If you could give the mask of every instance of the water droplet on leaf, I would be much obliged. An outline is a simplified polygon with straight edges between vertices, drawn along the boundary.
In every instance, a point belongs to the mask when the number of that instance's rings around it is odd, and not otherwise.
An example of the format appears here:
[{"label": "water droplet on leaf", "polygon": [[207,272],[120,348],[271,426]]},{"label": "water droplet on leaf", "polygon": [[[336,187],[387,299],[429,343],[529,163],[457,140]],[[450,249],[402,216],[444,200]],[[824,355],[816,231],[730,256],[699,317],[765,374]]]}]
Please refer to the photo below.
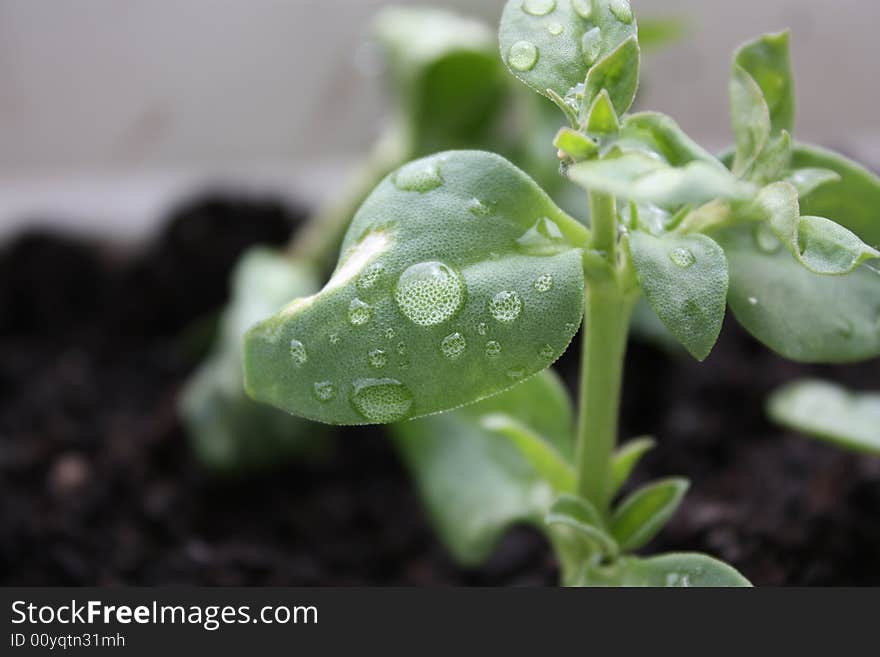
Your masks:
[{"label": "water droplet on leaf", "polygon": [[301,341],[294,339],[290,343],[290,354],[292,362],[295,366],[300,367],[306,363],[308,359],[306,349]]},{"label": "water droplet on leaf", "polygon": [[545,360],[552,360],[555,356],[555,352],[552,346],[546,343],[539,351],[539,357]]},{"label": "water droplet on leaf", "polygon": [[394,338],[396,334],[394,329],[390,327],[389,327],[385,329],[385,338],[389,340],[393,339]]},{"label": "water droplet on leaf", "polygon": [[404,419],[408,416],[413,400],[412,393],[405,385],[394,379],[362,379],[355,381],[351,402],[355,409],[367,420],[378,423],[389,423]]},{"label": "water droplet on leaf", "polygon": [[553,36],[558,36],[562,34],[564,30],[564,26],[560,23],[551,23],[547,28],[548,32]]},{"label": "water droplet on leaf", "polygon": [[557,224],[548,218],[544,217],[537,220],[533,226],[522,236],[516,240],[517,245],[520,250],[530,255],[553,255],[559,253],[565,249],[565,244],[563,235]]},{"label": "water droplet on leaf", "polygon": [[525,13],[535,16],[543,16],[552,12],[556,7],[556,0],[524,0],[522,8]]},{"label": "water droplet on leaf", "polygon": [[535,281],[533,285],[536,291],[543,293],[545,293],[551,290],[554,284],[554,280],[551,274],[541,274]]},{"label": "water droplet on leaf", "polygon": [[461,333],[456,332],[445,337],[442,341],[440,347],[441,351],[446,358],[451,359],[455,359],[462,355],[466,348],[466,341],[464,337]]},{"label": "water droplet on leaf", "polygon": [[569,333],[573,333],[577,330],[578,326],[579,325],[570,322],[565,324],[565,330]]},{"label": "water droplet on leaf", "polygon": [[601,52],[602,42],[602,36],[600,28],[596,27],[588,31],[583,35],[581,43],[583,55],[585,62],[588,66],[592,66],[597,60]]},{"label": "water droplet on leaf", "polygon": [[500,322],[508,323],[517,319],[521,313],[522,307],[522,300],[516,292],[508,291],[502,291],[495,295],[489,304],[489,310],[492,316]]},{"label": "water droplet on leaf", "polygon": [[759,300],[756,297],[752,296],[747,299],[748,303],[752,306],[756,306],[759,304]]},{"label": "water droplet on leaf", "polygon": [[406,354],[408,350],[407,349],[407,345],[403,342],[399,342],[397,346],[397,353],[402,356]]},{"label": "water droplet on leaf", "polygon": [[322,402],[328,402],[336,397],[336,389],[332,382],[328,381],[314,383],[313,390],[316,398]]},{"label": "water droplet on leaf", "polygon": [[358,288],[364,291],[371,289],[375,286],[379,279],[385,271],[385,266],[381,263],[374,263],[365,269],[359,278],[357,284]]},{"label": "water droplet on leaf", "polygon": [[349,320],[352,325],[359,326],[363,325],[370,321],[373,311],[372,307],[368,304],[357,298],[352,300],[349,306]]},{"label": "water droplet on leaf", "polygon": [[572,5],[576,13],[583,19],[590,19],[593,11],[592,4],[592,0],[572,0]]},{"label": "water droplet on leaf", "polygon": [[430,191],[442,185],[444,181],[440,172],[438,164],[435,160],[422,160],[403,166],[396,174],[394,178],[394,184],[403,191],[413,191],[422,193]]},{"label": "water droplet on leaf", "polygon": [[616,18],[623,23],[630,24],[634,18],[632,9],[629,0],[610,0],[609,8]]},{"label": "water droplet on leaf", "polygon": [[526,41],[519,41],[511,46],[508,58],[509,65],[515,70],[523,72],[529,71],[534,68],[538,60],[538,49],[533,43]]},{"label": "water droplet on leaf", "polygon": [[340,337],[338,333],[331,333],[328,337],[330,343],[335,345],[339,343],[340,339]]},{"label": "water droplet on leaf", "polygon": [[411,266],[402,274],[398,282],[395,294],[397,303],[401,311],[406,317],[419,326],[433,326],[448,320],[459,310],[463,303],[465,295],[464,286],[458,274],[445,264],[438,262],[426,262]]},{"label": "water droplet on leaf", "polygon": [[480,322],[477,328],[479,335],[484,336],[487,334],[488,330],[488,325],[484,322]]},{"label": "water droplet on leaf", "polygon": [[497,357],[500,354],[502,347],[498,341],[492,340],[487,342],[485,346],[485,355],[491,358]]},{"label": "water droplet on leaf", "polygon": [[376,349],[369,352],[368,357],[368,361],[371,366],[377,369],[383,368],[387,362],[387,353],[381,349]]},{"label": "water droplet on leaf", "polygon": [[468,209],[471,214],[478,217],[485,217],[491,215],[493,211],[492,207],[479,199],[473,197],[468,204]]},{"label": "water droplet on leaf", "polygon": [[696,263],[696,258],[690,249],[683,247],[676,247],[669,252],[669,258],[675,265],[683,269],[686,269],[692,266]]}]

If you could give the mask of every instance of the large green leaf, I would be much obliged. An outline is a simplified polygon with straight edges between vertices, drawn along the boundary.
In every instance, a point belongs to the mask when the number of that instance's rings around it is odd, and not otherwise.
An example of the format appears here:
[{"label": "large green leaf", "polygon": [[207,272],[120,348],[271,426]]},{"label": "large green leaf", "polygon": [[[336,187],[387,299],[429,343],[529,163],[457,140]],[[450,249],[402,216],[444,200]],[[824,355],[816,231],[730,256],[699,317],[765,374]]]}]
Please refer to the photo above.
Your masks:
[{"label": "large green leaf", "polygon": [[818,147],[798,143],[794,148],[792,166],[796,169],[814,169],[835,171],[840,177],[840,181],[832,181],[817,187],[812,192],[801,197],[801,211],[805,214],[827,217],[853,231],[866,243],[880,249],[880,178],[860,165],[835,153]]},{"label": "large green leaf", "polygon": [[[509,0],[502,15],[499,36],[502,57],[514,75],[535,91],[558,101],[565,99],[572,105],[565,111],[577,114],[583,106],[590,107],[595,96],[583,96],[578,86],[586,84],[589,71],[596,66],[601,71],[593,77],[594,94],[601,90],[603,80],[612,87],[608,89],[618,113],[623,113],[632,102],[635,91],[632,81],[638,78],[637,25],[628,2],[624,0]],[[626,47],[626,52],[619,52],[614,65],[604,61],[630,39],[632,45]]]},{"label": "large green leaf", "polygon": [[837,385],[820,381],[800,381],[781,388],[772,395],[768,405],[769,412],[774,421],[801,432],[855,451],[880,454],[880,393],[853,393]]},{"label": "large green leaf", "polygon": [[725,312],[728,286],[728,267],[724,252],[718,244],[705,235],[683,235],[668,234],[657,237],[637,230],[630,235],[630,248],[639,282],[649,303],[669,330],[696,359],[703,360],[709,355],[720,333]]},{"label": "large green leaf", "polygon": [[741,47],[735,55],[735,63],[746,71],[759,86],[768,108],[772,133],[784,130],[792,133],[794,129],[795,106],[794,80],[791,68],[789,42],[789,31],[775,34],[767,34]]},{"label": "large green leaf", "polygon": [[773,237],[747,227],[728,230],[716,236],[727,256],[730,272],[729,304],[739,322],[753,335],[771,349],[793,360],[805,362],[851,362],[880,356],[880,273],[865,264],[849,275],[833,276],[814,274],[806,269]]},{"label": "large green leaf", "polygon": [[187,384],[181,398],[180,413],[188,429],[194,450],[202,462],[213,469],[234,472],[275,464],[286,455],[310,451],[317,446],[317,428],[312,424],[251,400],[246,394],[242,382],[242,337],[248,328],[276,311],[292,298],[310,294],[319,288],[317,276],[310,266],[295,261],[269,249],[255,248],[247,252],[239,262],[233,275],[232,299],[221,320],[219,340],[212,354],[202,365]]},{"label": "large green leaf", "polygon": [[392,425],[391,431],[439,534],[455,557],[464,564],[477,565],[488,556],[502,534],[510,525],[520,522],[539,524],[555,498],[552,490],[509,438],[483,427],[483,417],[501,414],[511,417],[545,439],[550,447],[570,462],[573,453],[572,412],[566,391],[552,371],[548,370],[504,393],[470,406],[448,413]]},{"label": "large green leaf", "polygon": [[706,555],[691,553],[671,553],[645,559],[635,558],[625,558],[607,568],[596,568],[586,572],[584,584],[594,586],[652,587],[747,587],[751,586],[747,579],[730,566]]},{"label": "large green leaf", "polygon": [[359,210],[343,243],[340,264],[322,292],[292,304],[248,333],[245,343],[245,387],[254,398],[304,417],[334,424],[386,423],[447,410],[491,396],[548,367],[567,348],[582,318],[584,289],[581,247],[588,235],[583,226],[557,208],[532,180],[506,160],[483,151],[448,152],[408,164],[384,180]]}]

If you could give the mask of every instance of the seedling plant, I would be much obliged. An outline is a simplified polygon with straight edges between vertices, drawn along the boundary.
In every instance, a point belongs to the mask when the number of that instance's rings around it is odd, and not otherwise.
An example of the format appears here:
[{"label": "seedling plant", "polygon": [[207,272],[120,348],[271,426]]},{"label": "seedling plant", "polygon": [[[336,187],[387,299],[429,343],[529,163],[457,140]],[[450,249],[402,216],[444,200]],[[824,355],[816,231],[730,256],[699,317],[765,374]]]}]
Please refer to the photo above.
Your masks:
[{"label": "seedling plant", "polygon": [[[245,386],[251,397],[313,421],[339,425],[390,424],[442,535],[462,562],[480,562],[509,523],[526,520],[542,528],[555,548],[564,585],[740,586],[749,582],[731,567],[702,554],[637,555],[675,513],[689,485],[680,477],[651,482],[618,499],[639,460],[654,444],[646,437],[617,446],[620,391],[628,330],[634,305],[643,296],[672,335],[698,360],[706,359],[718,338],[728,304],[739,322],[763,344],[794,361],[848,362],[880,356],[880,287],[876,177],[838,155],[793,141],[794,97],[787,33],[767,35],[743,46],[735,55],[729,84],[735,149],[718,159],[689,138],[671,118],[655,112],[628,113],[638,88],[640,55],[636,18],[627,0],[509,0],[502,16],[499,37],[502,57],[514,76],[558,106],[567,122],[554,139],[564,177],[585,189],[582,221],[561,210],[531,178],[502,157],[484,151],[448,151],[408,163],[385,178],[360,207],[345,237],[336,271],[320,293],[296,299],[246,333],[244,357]],[[581,326],[583,339],[580,387],[575,412],[550,366],[567,348]]]}]

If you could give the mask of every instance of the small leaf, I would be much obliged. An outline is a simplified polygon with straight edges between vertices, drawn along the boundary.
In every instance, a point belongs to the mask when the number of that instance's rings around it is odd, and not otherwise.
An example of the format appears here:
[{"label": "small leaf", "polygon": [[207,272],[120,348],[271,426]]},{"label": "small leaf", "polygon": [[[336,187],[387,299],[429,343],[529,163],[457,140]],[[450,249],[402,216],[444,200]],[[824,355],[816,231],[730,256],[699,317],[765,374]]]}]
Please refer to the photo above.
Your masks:
[{"label": "small leaf", "polygon": [[[584,83],[591,68],[603,61],[628,39],[636,37],[638,28],[635,20],[623,21],[612,11],[611,5],[621,0],[583,0],[548,2],[538,11],[527,11],[522,0],[508,0],[501,19],[499,38],[502,57],[513,74],[533,90],[547,97],[575,101],[576,88]],[[587,106],[592,104],[593,96],[577,102],[576,115],[582,108],[581,102]],[[619,111],[625,111],[618,103],[618,99],[612,94]],[[609,84],[619,81],[613,76],[609,76]]]},{"label": "small leaf", "polygon": [[720,161],[689,137],[671,117],[657,112],[642,112],[626,116],[620,136],[616,143],[622,150],[640,150],[646,148],[651,152],[661,156],[670,165],[676,167],[683,166],[693,161],[700,161],[725,171],[724,165]]},{"label": "small leaf", "polygon": [[[582,318],[584,281],[581,248],[588,231],[556,207],[532,180],[504,159],[484,152],[462,151],[442,154],[408,164],[382,182],[357,213],[343,244],[341,261],[329,283],[317,295],[294,303],[250,331],[246,339],[245,365],[246,387],[255,398],[301,416],[332,424],[385,423],[444,411],[494,395],[551,365],[566,349]],[[315,383],[330,381],[340,393],[330,401],[314,394]],[[296,361],[290,352],[293,341],[301,343],[309,358]],[[385,352],[379,366],[370,354]]]},{"label": "small leaf", "polygon": [[822,186],[831,183],[841,181],[841,176],[834,171],[829,169],[815,168],[800,168],[791,172],[784,180],[792,185],[797,189],[799,197],[801,201]]},{"label": "small leaf", "polygon": [[528,428],[507,414],[497,413],[483,416],[480,423],[484,429],[496,433],[509,439],[538,474],[558,492],[572,492],[575,488],[576,482],[573,468],[558,452],[548,440]]},{"label": "small leaf", "polygon": [[845,276],[830,276],[815,274],[806,269],[785,249],[761,239],[748,227],[741,227],[713,235],[723,247],[730,267],[730,287],[728,301],[738,321],[753,335],[771,349],[792,360],[803,362],[852,362],[880,356],[880,273],[864,265]]},{"label": "small leaf", "polygon": [[630,247],[638,279],[649,303],[669,330],[694,357],[702,361],[708,356],[720,333],[725,311],[728,286],[728,268],[723,249],[710,238],[703,235],[682,236],[674,234],[657,237],[638,231],[630,235]]},{"label": "small leaf", "polygon": [[687,20],[681,17],[661,18],[643,18],[639,20],[638,36],[640,45],[643,50],[649,50],[653,51],[681,40],[689,31],[689,24]]},{"label": "small leaf", "polygon": [[656,446],[656,441],[648,436],[630,441],[622,446],[616,451],[612,461],[612,495],[616,494],[629,478],[644,455]]},{"label": "small leaf", "polygon": [[640,53],[637,38],[633,36],[625,41],[615,50],[606,56],[590,69],[586,79],[586,87],[585,100],[589,102],[595,98],[603,91],[607,92],[618,115],[624,114],[631,106],[635,98],[639,83]]},{"label": "small leaf", "polygon": [[786,386],[773,393],[768,405],[769,413],[774,422],[853,451],[880,454],[880,393],[852,393],[837,385],[820,381],[801,381]]},{"label": "small leaf", "polygon": [[835,153],[813,146],[798,144],[794,149],[792,165],[797,169],[808,168],[820,168],[836,172],[840,177],[839,182],[830,182],[801,197],[801,209],[804,214],[827,217],[854,232],[867,244],[876,248],[880,248],[880,179],[862,166]]},{"label": "small leaf", "polygon": [[584,134],[569,128],[561,128],[554,140],[554,146],[568,156],[577,161],[589,159],[595,156],[598,151],[598,146],[594,141]]},{"label": "small leaf", "polygon": [[657,159],[641,153],[629,153],[604,159],[577,163],[567,169],[567,175],[574,182],[589,190],[601,191],[640,203],[657,205],[669,209],[676,209],[686,204],[698,205],[717,198],[747,199],[751,197],[754,189],[750,184],[736,180],[730,173],[700,161],[694,161],[680,168],[669,167]]},{"label": "small leaf", "polygon": [[795,114],[795,99],[793,78],[790,59],[790,33],[786,31],[776,34],[767,34],[741,47],[735,55],[735,62],[747,72],[759,87],[768,108],[772,132],[776,133],[783,130],[793,133]]},{"label": "small leaf", "polygon": [[195,453],[204,465],[218,471],[233,473],[273,466],[289,456],[315,451],[323,438],[315,425],[253,401],[246,395],[242,381],[242,337],[249,327],[275,312],[292,297],[309,295],[319,288],[317,274],[309,265],[292,260],[279,253],[262,247],[249,250],[236,266],[232,282],[232,300],[221,318],[220,335],[211,355],[187,383],[180,400],[180,414],[185,424]]},{"label": "small leaf", "polygon": [[771,133],[771,123],[769,110],[761,89],[749,73],[740,65],[734,62],[730,85],[730,99],[736,147],[732,170],[735,175],[742,176],[752,167],[766,145]]},{"label": "small leaf", "polygon": [[512,417],[533,432],[545,438],[564,459],[571,459],[573,453],[572,412],[568,395],[559,378],[550,369],[504,393],[470,406],[447,413],[390,426],[390,431],[439,534],[458,561],[466,565],[477,565],[487,558],[505,530],[517,522],[529,522],[543,528],[544,517],[553,501],[550,489],[517,448],[506,438],[483,428],[479,420],[487,414],[503,413]]},{"label": "small leaf", "polygon": [[770,139],[749,174],[749,179],[759,184],[767,184],[778,180],[790,167],[792,152],[792,143],[790,134],[786,131],[782,131],[777,137]]},{"label": "small leaf", "polygon": [[629,496],[615,509],[611,521],[611,533],[618,541],[623,551],[634,551],[645,545],[661,530],[678,508],[689,486],[685,479],[672,478],[649,484],[639,489]]},{"label": "small leaf", "polygon": [[715,588],[728,587],[751,587],[750,582],[732,567],[707,555],[692,553],[670,553],[645,559],[633,557],[622,559],[616,564],[605,568],[597,569],[587,575],[587,585],[631,587],[699,587]]},{"label": "small leaf", "polygon": [[583,125],[588,133],[600,135],[610,135],[618,133],[620,126],[619,118],[610,98],[607,91],[603,89],[597,96],[595,100],[587,112]]},{"label": "small leaf", "polygon": [[581,550],[587,555],[591,552],[594,545],[611,557],[616,557],[619,551],[617,544],[605,529],[598,511],[585,499],[571,495],[566,495],[559,498],[551,507],[545,518],[545,523],[559,532],[561,527],[567,530],[567,539],[573,542],[586,541],[588,550]]}]

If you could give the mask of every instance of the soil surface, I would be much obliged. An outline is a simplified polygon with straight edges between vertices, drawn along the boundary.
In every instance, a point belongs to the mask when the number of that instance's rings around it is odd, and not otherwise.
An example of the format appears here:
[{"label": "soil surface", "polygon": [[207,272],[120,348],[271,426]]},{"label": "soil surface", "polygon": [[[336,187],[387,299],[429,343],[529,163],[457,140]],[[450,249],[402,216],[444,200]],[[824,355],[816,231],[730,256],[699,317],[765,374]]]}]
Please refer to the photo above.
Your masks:
[{"label": "soil surface", "polygon": [[[277,585],[341,584],[530,585],[555,583],[556,569],[548,546],[538,534],[525,528],[512,531],[483,569],[466,572],[454,566],[432,533],[400,463],[379,430],[352,430],[332,456],[318,463],[290,465],[258,477],[228,481],[208,475],[194,461],[175,411],[176,395],[203,353],[213,317],[225,301],[229,273],[239,253],[253,243],[282,244],[304,213],[271,200],[230,198],[218,194],[182,207],[170,217],[165,231],[142,253],[124,255],[109,246],[41,234],[24,235],[0,249],[0,585],[156,584]],[[721,342],[703,366],[644,344],[631,344],[624,400],[623,435],[657,434],[660,445],[639,470],[639,479],[684,474],[693,486],[679,514],[649,550],[700,550],[728,560],[758,585],[880,585],[880,459],[851,455],[775,428],[763,415],[763,399],[776,385],[805,374],[828,376],[860,389],[880,388],[876,362],[842,369],[795,366],[767,352],[729,319]],[[578,360],[573,348],[560,365],[569,380]]]}]

